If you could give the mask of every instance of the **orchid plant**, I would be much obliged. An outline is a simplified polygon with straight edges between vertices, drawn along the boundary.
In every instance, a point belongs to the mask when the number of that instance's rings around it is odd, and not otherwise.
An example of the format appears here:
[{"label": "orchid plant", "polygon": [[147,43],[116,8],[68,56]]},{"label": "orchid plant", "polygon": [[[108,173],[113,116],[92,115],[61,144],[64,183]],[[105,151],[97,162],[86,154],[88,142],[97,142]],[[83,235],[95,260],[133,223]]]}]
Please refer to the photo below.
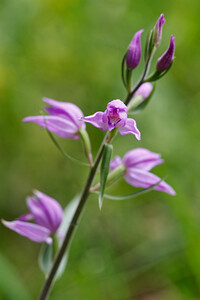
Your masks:
[{"label": "orchid plant", "polygon": [[[40,254],[40,267],[44,271],[46,279],[38,300],[45,300],[48,296],[53,283],[57,277],[60,269],[64,270],[66,262],[66,256],[75,228],[88,198],[91,193],[97,193],[100,210],[103,204],[103,198],[120,199],[132,198],[144,192],[149,192],[153,189],[167,193],[174,196],[176,191],[162,179],[149,171],[156,166],[163,163],[161,155],[144,148],[131,149],[121,158],[117,156],[111,160],[112,154],[112,142],[117,133],[122,135],[132,134],[139,142],[141,134],[132,115],[144,109],[151,98],[155,88],[153,82],[159,80],[171,68],[174,58],[175,45],[173,36],[171,36],[169,47],[163,55],[158,59],[153,73],[148,75],[152,58],[161,42],[163,25],[166,22],[162,13],[147,38],[144,56],[145,60],[144,71],[134,88],[132,84],[133,71],[140,63],[142,54],[141,43],[141,37],[144,30],[136,32],[122,60],[122,80],[128,94],[124,102],[118,99],[108,102],[105,112],[100,111],[85,117],[83,113],[75,104],[44,98],[43,100],[48,106],[44,108],[48,115],[33,116],[24,118],[22,122],[31,122],[39,124],[41,128],[46,129],[53,142],[65,154],[69,157],[60,146],[53,134],[65,139],[82,140],[84,153],[87,159],[90,170],[83,189],[71,215],[64,215],[63,210],[56,200],[39,191],[34,191],[33,196],[27,198],[27,204],[29,212],[13,221],[2,221],[5,226],[21,235],[39,243],[43,243],[43,249]],[[106,186],[114,183],[122,175],[126,182],[136,188],[143,188],[129,195],[119,196],[105,195]],[[92,155],[90,139],[86,129],[86,122],[106,132],[98,152],[94,160]],[[100,183],[93,185],[98,169],[100,169]]]}]

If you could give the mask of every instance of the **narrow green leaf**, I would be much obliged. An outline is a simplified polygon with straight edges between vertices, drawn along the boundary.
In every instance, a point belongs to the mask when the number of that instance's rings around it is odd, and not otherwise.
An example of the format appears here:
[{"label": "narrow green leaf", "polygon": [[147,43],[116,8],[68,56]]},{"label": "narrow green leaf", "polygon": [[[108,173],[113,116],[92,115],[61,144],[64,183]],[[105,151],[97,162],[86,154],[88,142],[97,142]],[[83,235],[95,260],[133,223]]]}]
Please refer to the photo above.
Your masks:
[{"label": "narrow green leaf", "polygon": [[38,261],[39,263],[40,268],[45,275],[47,275],[48,274],[50,270],[52,265],[52,261],[53,245],[51,244],[44,243],[41,248]]},{"label": "narrow green leaf", "polygon": [[105,144],[104,152],[103,156],[102,161],[100,172],[100,183],[99,200],[99,207],[101,210],[103,202],[103,197],[106,184],[107,177],[109,172],[109,166],[112,152],[113,146],[109,144]]},{"label": "narrow green leaf", "polygon": [[161,179],[160,181],[153,185],[148,188],[145,189],[141,189],[140,191],[126,195],[120,196],[115,196],[104,194],[104,197],[108,199],[115,200],[124,200],[133,198],[149,192],[155,188],[153,187],[155,187],[163,181],[165,179]]}]

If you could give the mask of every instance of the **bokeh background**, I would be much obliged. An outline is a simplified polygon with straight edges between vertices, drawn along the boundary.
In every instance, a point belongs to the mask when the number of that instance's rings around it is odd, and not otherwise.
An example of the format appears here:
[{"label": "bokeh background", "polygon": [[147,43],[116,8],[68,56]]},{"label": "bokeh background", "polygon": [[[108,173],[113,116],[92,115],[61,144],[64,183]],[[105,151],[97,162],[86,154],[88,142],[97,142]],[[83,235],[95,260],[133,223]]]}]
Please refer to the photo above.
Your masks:
[{"label": "bokeh background", "polygon": [[[82,188],[88,172],[87,168],[79,166],[64,158],[53,145],[46,132],[34,124],[24,124],[20,121],[26,116],[39,114],[44,105],[41,100],[43,96],[63,101],[75,102],[86,115],[105,109],[107,102],[117,98],[124,99],[126,95],[120,76],[121,60],[134,33],[142,28],[146,29],[142,39],[143,48],[149,29],[153,27],[159,15],[163,12],[167,21],[164,26],[162,44],[158,50],[154,62],[167,49],[172,32],[176,38],[176,60],[170,72],[157,83],[155,94],[145,111],[135,117],[142,136],[141,143],[131,136],[117,137],[114,143],[114,154],[124,155],[126,151],[136,147],[145,147],[162,154],[165,164],[155,168],[154,172],[161,177],[168,175],[167,182],[173,186],[177,193],[176,198],[155,191],[132,200],[120,201],[105,200],[102,211],[98,211],[97,196],[90,197],[82,219],[71,247],[69,260],[65,274],[56,283],[49,299],[114,300],[136,299],[141,300],[171,300],[200,299],[200,221],[199,181],[200,145],[199,135],[200,125],[199,78],[200,62],[200,21],[199,16],[200,4],[198,0],[139,1],[123,0],[17,0],[0,0],[0,123],[1,131],[0,164],[1,173],[0,186],[0,218],[11,220],[26,212],[25,198],[36,188],[58,199],[64,208]],[[0,225],[0,300],[27,300],[36,299],[44,281],[43,275],[39,269],[37,262],[40,245],[19,236]],[[84,161],[80,141],[58,140],[67,152]],[[94,155],[97,151],[104,134],[88,124],[88,131],[91,137]],[[135,189],[121,180],[109,189],[109,193],[122,195],[132,192]],[[135,71],[135,82],[139,78],[144,62]]]}]

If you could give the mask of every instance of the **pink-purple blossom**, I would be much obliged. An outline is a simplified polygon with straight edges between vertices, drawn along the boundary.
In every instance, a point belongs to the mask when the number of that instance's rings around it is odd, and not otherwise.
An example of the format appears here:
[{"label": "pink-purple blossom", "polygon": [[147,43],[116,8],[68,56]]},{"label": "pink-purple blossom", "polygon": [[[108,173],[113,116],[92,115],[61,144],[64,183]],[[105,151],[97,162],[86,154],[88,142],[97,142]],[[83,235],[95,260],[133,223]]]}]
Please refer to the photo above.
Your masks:
[{"label": "pink-purple blossom", "polygon": [[[21,235],[26,237],[33,241],[38,242],[42,242],[51,243],[52,241],[51,235],[56,232],[61,224],[63,217],[63,212],[62,208],[58,202],[54,199],[39,191],[34,191],[34,195],[26,199],[29,212],[23,215],[17,219],[13,221],[7,221],[3,220],[2,223],[7,227]],[[28,222],[33,220],[35,223]]]},{"label": "pink-purple blossom", "polygon": [[164,18],[164,14],[162,13],[158,19],[155,25],[154,30],[154,43],[156,47],[158,47],[161,41],[162,37],[162,29],[164,24],[166,20]]},{"label": "pink-purple blossom", "polygon": [[174,189],[164,181],[163,181],[156,175],[150,172],[149,171],[156,166],[163,163],[163,160],[161,159],[161,155],[150,151],[144,148],[137,148],[132,150],[131,150],[124,155],[123,160],[118,155],[111,161],[110,165],[110,169],[113,170],[117,167],[124,165],[125,167],[124,178],[131,186],[137,187],[148,188],[158,183],[154,188],[156,190],[165,192],[171,195],[175,195]]},{"label": "pink-purple blossom", "polygon": [[134,94],[134,96],[141,96],[143,99],[144,100],[149,97],[149,96],[151,93],[153,89],[153,87],[151,83],[147,82],[145,83],[143,83],[137,90]]},{"label": "pink-purple blossom", "polygon": [[85,125],[82,119],[83,115],[82,111],[74,104],[66,102],[62,102],[47,98],[43,98],[43,101],[51,106],[44,108],[50,114],[46,116],[32,116],[24,118],[22,122],[33,122],[39,124],[43,128],[48,128],[48,130],[56,134],[61,138],[74,139],[79,139],[79,133],[78,133],[80,129],[85,129]]},{"label": "pink-purple blossom", "polygon": [[175,41],[175,39],[172,34],[170,41],[170,44],[168,49],[167,50],[157,61],[156,67],[159,72],[162,72],[168,69],[171,65],[174,59],[175,45],[174,39]]},{"label": "pink-purple blossom", "polygon": [[111,131],[112,130],[116,127],[118,131],[121,135],[131,134],[135,135],[138,140],[140,140],[140,133],[137,127],[136,122],[135,120],[131,118],[127,118],[127,107],[121,100],[117,99],[112,101],[108,103],[107,108],[104,112],[97,112],[94,114],[83,118],[83,120],[104,131],[107,130]]},{"label": "pink-purple blossom", "polygon": [[144,30],[139,30],[141,31],[136,32],[129,46],[126,56],[126,64],[128,68],[132,70],[136,68],[140,62],[141,58],[141,34],[142,34]]}]

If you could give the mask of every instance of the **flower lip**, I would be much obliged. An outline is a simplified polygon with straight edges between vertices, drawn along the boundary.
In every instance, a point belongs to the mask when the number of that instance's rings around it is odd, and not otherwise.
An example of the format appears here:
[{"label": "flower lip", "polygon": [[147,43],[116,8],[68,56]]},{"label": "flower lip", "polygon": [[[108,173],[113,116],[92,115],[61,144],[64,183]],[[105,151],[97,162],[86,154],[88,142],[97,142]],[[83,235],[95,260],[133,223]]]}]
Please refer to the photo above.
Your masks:
[{"label": "flower lip", "polygon": [[109,103],[108,102],[107,108],[104,113],[103,117],[103,121],[104,123],[108,123],[108,129],[111,130],[117,126],[124,126],[126,125],[127,115],[127,107],[121,100],[117,99],[118,100],[114,100]]}]

